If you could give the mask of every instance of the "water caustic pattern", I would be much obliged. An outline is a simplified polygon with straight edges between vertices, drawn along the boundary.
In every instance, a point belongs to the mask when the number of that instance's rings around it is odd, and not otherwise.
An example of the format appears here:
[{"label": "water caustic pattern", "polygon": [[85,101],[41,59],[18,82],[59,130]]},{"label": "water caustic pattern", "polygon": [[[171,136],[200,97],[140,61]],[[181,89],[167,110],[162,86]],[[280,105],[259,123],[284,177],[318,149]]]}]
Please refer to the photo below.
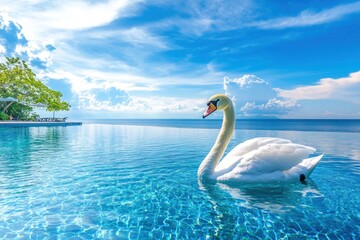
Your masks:
[{"label": "water caustic pattern", "polygon": [[294,132],[237,130],[230,147],[249,138],[260,136],[282,137],[313,146],[326,155],[305,185],[300,183],[249,185],[202,184],[197,181],[197,169],[219,132],[215,129],[199,129],[89,124],[74,127],[0,128],[0,239],[227,239],[275,239],[279,238],[302,239],[312,238],[327,239],[357,239],[360,234],[360,153],[356,143],[360,142],[358,134],[335,132]]}]

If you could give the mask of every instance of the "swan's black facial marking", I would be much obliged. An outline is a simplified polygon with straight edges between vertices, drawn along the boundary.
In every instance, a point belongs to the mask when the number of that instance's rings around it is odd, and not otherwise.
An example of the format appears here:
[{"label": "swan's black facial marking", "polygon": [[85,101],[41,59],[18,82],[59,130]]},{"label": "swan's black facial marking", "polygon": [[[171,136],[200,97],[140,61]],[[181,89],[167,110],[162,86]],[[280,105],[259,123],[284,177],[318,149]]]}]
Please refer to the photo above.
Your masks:
[{"label": "swan's black facial marking", "polygon": [[212,104],[217,108],[217,104],[220,100],[221,99],[216,99],[218,100],[211,101],[210,100],[207,104],[208,107],[211,103]]}]

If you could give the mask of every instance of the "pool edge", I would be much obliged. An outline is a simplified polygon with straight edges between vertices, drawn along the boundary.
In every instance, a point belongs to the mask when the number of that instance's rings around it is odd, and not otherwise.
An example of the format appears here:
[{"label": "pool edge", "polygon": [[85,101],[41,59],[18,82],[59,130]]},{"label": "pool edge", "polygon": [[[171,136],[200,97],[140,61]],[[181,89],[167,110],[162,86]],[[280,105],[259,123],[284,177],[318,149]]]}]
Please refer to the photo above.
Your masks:
[{"label": "pool edge", "polygon": [[0,128],[3,127],[44,127],[63,126],[77,126],[82,125],[82,122],[40,122],[22,121],[0,121]]}]

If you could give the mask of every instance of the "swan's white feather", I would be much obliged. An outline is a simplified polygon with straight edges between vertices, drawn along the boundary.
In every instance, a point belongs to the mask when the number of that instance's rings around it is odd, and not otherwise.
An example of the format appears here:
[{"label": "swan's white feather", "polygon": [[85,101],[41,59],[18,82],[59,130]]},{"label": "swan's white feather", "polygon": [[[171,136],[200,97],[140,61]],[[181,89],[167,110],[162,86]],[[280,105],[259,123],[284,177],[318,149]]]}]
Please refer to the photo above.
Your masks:
[{"label": "swan's white feather", "polygon": [[231,180],[238,181],[252,181],[256,182],[263,181],[280,180],[299,179],[299,175],[304,174],[308,177],[323,155],[312,158],[306,158],[311,154],[315,152],[314,148],[298,144],[294,144],[290,140],[277,138],[262,137],[264,138],[256,138],[245,141],[234,148],[216,167],[213,178],[220,181],[227,181]]}]

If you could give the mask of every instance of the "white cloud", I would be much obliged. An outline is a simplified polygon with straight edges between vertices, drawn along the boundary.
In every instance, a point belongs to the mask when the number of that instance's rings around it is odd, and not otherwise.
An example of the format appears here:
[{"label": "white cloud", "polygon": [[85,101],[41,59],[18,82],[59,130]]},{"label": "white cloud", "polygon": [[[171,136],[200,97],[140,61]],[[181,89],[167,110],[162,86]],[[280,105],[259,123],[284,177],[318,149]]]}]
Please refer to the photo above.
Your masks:
[{"label": "white cloud", "polygon": [[[141,79],[137,76],[129,76],[125,77],[121,74],[96,72],[87,71],[92,74],[84,75],[80,73],[72,73],[58,70],[54,72],[48,72],[40,74],[39,77],[45,80],[50,79],[57,81],[66,81],[70,86],[73,96],[71,103],[72,107],[81,110],[109,111],[118,112],[140,113],[140,115],[146,113],[197,113],[201,113],[205,107],[204,99],[198,98],[188,98],[184,99],[180,98],[160,97],[141,97],[132,95],[132,91],[155,91],[154,86],[150,85],[154,81],[150,79]],[[133,79],[128,82],[123,82],[122,77],[127,80],[130,78],[139,78],[138,82]],[[148,85],[141,85],[146,82]],[[135,84],[140,82],[140,86]]]},{"label": "white cloud", "polygon": [[46,48],[52,45],[48,42],[41,45],[33,41],[29,42],[23,34],[22,31],[22,27],[17,23],[4,17],[0,16],[0,33],[4,38],[0,39],[1,47],[5,49],[1,53],[5,53],[9,56],[19,56],[23,59],[31,63],[32,66],[41,69],[45,69],[49,67],[52,63],[51,56],[51,48]]},{"label": "white cloud", "polygon": [[106,101],[97,101],[89,102],[89,104],[80,106],[85,110],[104,110],[116,112],[138,112],[139,114],[146,113],[201,113],[204,109],[204,101],[200,99],[188,99],[184,101],[184,99],[171,98],[161,97],[150,97],[146,98],[142,97],[136,97],[132,96],[134,97],[129,97],[127,102],[123,102],[115,104],[111,104],[110,102]]},{"label": "white cloud", "polygon": [[[254,10],[255,6],[254,1],[250,0],[245,0],[240,2],[235,0],[226,1],[216,0],[211,2],[211,4],[204,4],[204,1],[191,1],[191,5],[192,7],[187,11],[191,11],[192,16],[195,21],[191,24],[186,27],[189,32],[193,26],[193,25],[198,26],[204,29],[203,31],[214,30],[228,30],[240,28],[244,25],[245,22],[251,20],[254,15]],[[205,23],[207,27],[203,28]],[[198,32],[201,29],[197,29]]]},{"label": "white cloud", "polygon": [[105,72],[98,71],[89,69],[91,70],[82,70],[76,73],[69,72],[62,70],[58,70],[44,73],[37,75],[44,80],[48,79],[63,80],[69,83],[72,87],[72,92],[81,95],[82,92],[84,92],[96,89],[105,89],[113,87],[127,91],[152,91],[156,89],[155,86],[151,85],[151,80],[137,76],[124,74]]},{"label": "white cloud", "polygon": [[[27,55],[28,60],[44,68],[51,67],[50,72],[55,72],[60,69],[68,73],[76,73],[82,76],[88,76],[92,79],[108,82],[110,86],[114,86],[127,91],[153,91],[161,85],[194,84],[215,84],[222,73],[216,72],[213,68],[209,69],[204,64],[192,64],[186,61],[178,62],[165,62],[154,56],[158,51],[167,50],[174,47],[167,39],[154,34],[158,29],[150,25],[119,29],[115,30],[110,27],[105,30],[100,28],[94,28],[133,14],[143,1],[113,1],[91,2],[85,1],[40,1],[27,1],[17,4],[12,1],[5,1],[0,10],[3,14],[8,15],[12,22],[21,24],[20,33],[26,37],[27,44],[17,44],[16,53]],[[89,53],[89,47],[94,45],[101,46],[102,41],[107,41],[103,46],[108,46],[118,53],[116,57],[107,51],[103,53],[99,50]],[[49,43],[55,47],[55,54],[44,48]],[[193,12],[199,11],[199,4]],[[197,16],[206,16],[203,12]],[[217,1],[217,6],[222,5]],[[190,75],[188,69],[192,69]],[[132,46],[125,44],[129,42]],[[207,78],[207,82],[202,81]],[[152,61],[148,59],[157,59]]]},{"label": "white cloud", "polygon": [[292,110],[300,106],[294,102],[281,100],[276,98],[274,98],[269,100],[266,103],[257,105],[255,102],[248,102],[242,107],[241,107],[240,111],[244,113],[245,116],[260,115],[274,116],[278,116],[284,114],[288,114],[290,110]]},{"label": "white cloud", "polygon": [[356,103],[360,103],[359,92],[360,94],[360,71],[352,73],[347,77],[339,78],[338,79],[328,78],[321,79],[316,85],[298,87],[294,89],[290,90],[277,89],[280,96],[286,98],[296,100],[304,100],[309,99],[313,100],[318,99],[333,99],[353,102]]},{"label": "white cloud", "polygon": [[341,5],[328,9],[318,12],[312,12],[308,10],[301,12],[299,16],[293,17],[285,17],[250,23],[249,26],[252,26],[265,29],[280,29],[292,27],[302,27],[307,26],[318,25],[339,20],[347,15],[360,12],[360,1],[357,2]]},{"label": "white cloud", "polygon": [[224,78],[224,90],[228,90],[229,85],[234,84],[238,85],[241,89],[244,88],[251,88],[253,84],[266,85],[268,85],[268,83],[263,80],[259,78],[254,75],[245,75],[243,76],[244,77],[231,79],[227,77]]},{"label": "white cloud", "polygon": [[29,42],[25,45],[19,44],[16,46],[15,53],[26,58],[32,65],[32,66],[36,67],[40,69],[47,69],[53,63],[52,60],[52,52],[46,48],[46,44],[41,46],[34,42]]},{"label": "white cloud", "polygon": [[231,79],[227,77],[224,78],[224,87],[225,93],[231,96],[235,99],[236,107],[240,108],[249,102],[250,103],[254,102],[258,104],[259,103],[266,103],[269,99],[276,98],[277,94],[266,81],[263,80],[254,75],[244,75],[244,77]]},{"label": "white cloud", "polygon": [[136,27],[131,28],[126,30],[120,31],[121,36],[121,40],[126,41],[135,46],[148,46],[155,47],[161,49],[169,49],[168,45],[164,40],[159,37],[153,35],[146,30],[147,29]]},{"label": "white cloud", "polygon": [[224,89],[226,94],[230,96],[235,104],[235,107],[239,114],[242,115],[251,117],[258,116],[267,116],[276,117],[287,114],[299,106],[293,101],[289,101],[282,99],[278,96],[277,91],[272,88],[269,83],[261,79],[254,75],[244,75],[243,77],[231,79],[227,77],[224,78]]},{"label": "white cloud", "polygon": [[[180,0],[173,0],[175,1],[166,2],[167,5],[177,10],[178,14],[172,17],[156,22],[149,24],[148,26],[154,29],[170,29],[174,27],[178,28],[183,35],[194,36],[198,37],[203,35],[205,32],[216,31],[222,31],[241,28],[241,27],[245,26],[245,22],[249,21],[255,16],[254,11],[255,5],[253,0],[242,0],[244,1],[230,0],[225,1],[217,0],[213,0],[210,5],[207,1],[199,0],[190,0],[186,1]],[[157,4],[161,5],[165,2],[159,1],[153,1],[148,4]]]},{"label": "white cloud", "polygon": [[[115,41],[119,43],[127,43],[132,45],[135,47],[148,47],[154,51],[163,50],[167,50],[171,47],[168,41],[163,37],[158,36],[152,33],[147,27],[142,26],[133,27],[122,29],[97,29],[78,34],[78,38],[86,38],[93,41],[109,41],[109,39]],[[128,48],[129,46],[127,45],[123,48]]]},{"label": "white cloud", "polygon": [[[114,88],[112,89],[92,89],[88,91],[84,91],[79,95],[78,104],[74,107],[80,110],[111,111],[109,112],[126,112],[132,114],[137,112],[140,116],[148,113],[152,114],[159,113],[167,113],[171,114],[176,113],[200,113],[204,110],[204,101],[201,99],[186,99],[162,97],[146,97],[130,96],[127,92]],[[113,94],[117,91],[117,95]]]},{"label": "white cloud", "polygon": [[113,87],[110,88],[98,88],[100,89],[93,88],[88,90],[80,91],[75,102],[75,108],[83,110],[118,110],[125,106],[130,102],[130,98],[127,92],[120,89]]},{"label": "white cloud", "polygon": [[6,52],[6,48],[2,45],[0,45],[0,54],[5,54]]},{"label": "white cloud", "polygon": [[[158,85],[173,85],[186,83],[195,85],[199,83],[204,84],[202,79],[207,78],[210,84],[215,83],[222,74],[211,69],[207,69],[207,66],[201,64],[197,65],[191,64],[185,61],[178,64],[174,62],[170,62],[148,61],[152,54],[163,50],[167,50],[172,47],[165,39],[154,34],[145,27],[135,27],[128,29],[117,30],[111,29],[107,30],[91,29],[87,31],[72,31],[73,37],[69,43],[68,39],[58,38],[57,33],[49,39],[44,38],[39,41],[29,40],[27,45],[18,45],[16,49],[17,53],[22,54],[27,54],[30,60],[35,59],[41,62],[46,67],[52,67],[51,72],[57,72],[76,73],[82,76],[89,76],[93,79],[109,82],[112,87],[117,81],[116,86],[127,91],[152,91],[158,89]],[[85,52],[89,49],[83,50],[77,46],[83,46],[84,42],[96,40],[89,45],[101,46],[102,41],[107,41],[113,40],[110,48],[115,45],[117,54],[112,56],[111,53],[91,52]],[[55,54],[43,48],[49,44],[55,47]],[[187,75],[191,67],[193,76],[190,77],[182,75]],[[182,68],[186,70],[186,73],[181,73]],[[123,43],[130,43],[133,47]],[[104,46],[109,44],[109,42],[105,42]],[[57,66],[51,66],[52,62]],[[46,51],[40,52],[41,48]],[[115,59],[119,56],[122,59]]]},{"label": "white cloud", "polygon": [[7,14],[12,18],[17,20],[23,27],[24,34],[31,40],[47,38],[51,38],[52,35],[59,36],[63,34],[67,31],[75,31],[87,29],[107,24],[118,18],[132,15],[134,7],[142,1],[132,0],[124,0],[120,1],[116,0],[103,1],[95,3],[83,0],[79,0],[77,1],[29,1],[20,3],[13,1],[7,1],[2,5],[7,6],[0,8],[0,12],[3,12]]},{"label": "white cloud", "polygon": [[9,23],[10,23],[9,17],[7,12],[3,12],[2,8],[0,6],[0,29],[7,29],[9,27]]},{"label": "white cloud", "polygon": [[281,29],[293,27],[303,27],[323,24],[340,20],[348,15],[360,12],[360,1],[337,6],[317,12],[309,10],[302,11],[299,15],[295,16],[283,17],[261,21],[256,21],[257,17],[261,16],[261,10],[256,2],[252,0],[238,1],[234,0],[226,1],[215,0],[208,4],[201,0],[194,0],[192,1],[172,1],[173,6],[180,12],[184,13],[187,17],[186,18],[177,16],[150,24],[153,28],[166,29],[177,27],[182,34],[193,36],[202,36],[205,32],[216,31],[225,31],[250,27],[254,27],[264,29]]},{"label": "white cloud", "polygon": [[2,16],[0,13],[0,33],[1,39],[0,37],[0,42],[5,48],[8,53],[12,53],[15,49],[17,45],[21,44],[22,45],[26,45],[27,41],[24,36],[21,32],[21,26],[17,24],[17,23],[10,20],[9,20],[7,16]]}]

